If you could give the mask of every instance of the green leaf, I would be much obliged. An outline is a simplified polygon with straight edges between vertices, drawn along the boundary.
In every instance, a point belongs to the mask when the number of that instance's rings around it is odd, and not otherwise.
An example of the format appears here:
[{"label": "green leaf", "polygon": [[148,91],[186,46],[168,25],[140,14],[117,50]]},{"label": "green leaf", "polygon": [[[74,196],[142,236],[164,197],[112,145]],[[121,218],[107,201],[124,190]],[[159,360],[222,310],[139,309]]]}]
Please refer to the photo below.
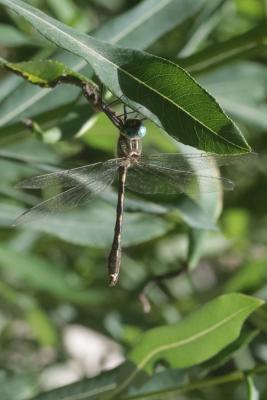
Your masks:
[{"label": "green leaf", "polygon": [[259,54],[260,54],[266,50],[266,41],[267,29],[266,20],[264,22],[250,30],[220,43],[213,44],[198,52],[190,56],[183,59],[179,59],[178,62],[185,68],[192,73],[199,73],[209,69],[217,67],[233,61],[242,59]]},{"label": "green leaf", "polygon": [[22,33],[14,27],[10,25],[1,23],[3,24],[0,24],[0,31],[1,45],[3,46],[14,47],[28,45],[37,45],[37,43],[33,42],[31,39]]},{"label": "green leaf", "polygon": [[1,396],[1,400],[23,400],[32,397],[36,392],[35,388],[36,384],[36,378],[33,373],[31,376],[28,372],[20,372],[13,374],[8,373],[8,371],[0,370],[0,376]]},{"label": "green leaf", "polygon": [[[196,0],[158,0],[156,8],[153,0],[146,0],[132,9],[117,17],[112,19],[95,31],[95,36],[100,39],[108,41],[113,44],[119,43],[121,45],[139,49],[144,49],[162,35],[175,26],[183,24],[185,20],[194,15],[201,9],[204,1]],[[9,94],[1,105],[0,110],[0,126],[10,125],[24,117],[31,118],[56,107],[57,115],[66,115],[66,111],[58,108],[72,103],[78,96],[78,89],[73,87],[69,88],[67,97],[65,90],[61,88],[56,88],[51,94],[51,90],[42,90],[23,83],[5,92]],[[65,53],[58,51],[55,55],[56,58],[76,71],[80,71],[87,76],[92,76],[92,71],[86,66],[86,62],[70,53]],[[13,130],[7,133],[5,130],[0,131],[0,135],[5,135],[18,134],[16,125]],[[148,29],[152,23],[154,29]],[[143,35],[138,37],[142,31]]]},{"label": "green leaf", "polygon": [[[189,231],[189,241],[187,257],[187,262],[190,270],[196,268],[202,255],[205,242],[208,236],[208,233],[205,227],[195,227]],[[223,192],[222,188],[219,190],[215,190],[211,193],[200,193],[198,197],[198,203],[199,207],[203,210],[203,213],[209,216],[210,224],[216,225],[218,219],[222,210],[222,202]],[[215,162],[209,165],[209,169],[205,170],[205,175],[219,177],[220,175],[217,167]],[[181,151],[186,153],[190,151],[184,146],[182,148],[180,145]],[[196,171],[197,174],[197,168]]]},{"label": "green leaf", "polygon": [[203,74],[199,77],[200,81],[219,102],[234,120],[241,122],[251,127],[265,130],[267,129],[266,106],[265,102],[266,98],[265,88],[267,84],[267,72],[265,66],[255,62],[248,62],[243,61],[221,67],[207,73]]},{"label": "green leaf", "polygon": [[247,400],[259,400],[260,398],[260,394],[256,387],[253,379],[251,376],[247,376],[246,378],[247,394]]},{"label": "green leaf", "polygon": [[94,82],[82,75],[74,71],[63,64],[57,61],[51,60],[46,60],[34,61],[15,63],[11,63],[7,61],[0,57],[0,66],[22,77],[31,83],[47,88],[49,87],[52,88],[56,86],[61,83],[68,83],[83,87],[83,85],[88,84],[93,88],[98,89]]},{"label": "green leaf", "polygon": [[266,281],[267,275],[267,258],[257,261],[253,261],[248,263],[243,266],[229,279],[224,288],[225,292],[240,291],[249,291],[254,290],[261,286],[264,281]]},{"label": "green leaf", "polygon": [[221,296],[209,302],[177,324],[170,326],[165,326],[152,329],[144,334],[137,345],[130,353],[127,359],[134,367],[128,375],[124,377],[113,394],[119,393],[131,384],[137,377],[140,372],[146,373],[150,375],[156,362],[160,360],[164,360],[173,368],[186,368],[200,363],[210,358],[232,342],[239,336],[242,325],[247,317],[255,310],[263,304],[262,300],[240,294],[235,293]]},{"label": "green leaf", "polygon": [[206,151],[221,153],[240,153],[250,151],[249,147],[241,133],[210,95],[193,80],[186,72],[176,65],[168,61],[139,51],[113,47],[104,42],[99,41],[87,35],[81,34],[19,0],[1,0],[0,4],[5,5],[25,18],[43,35],[57,45],[83,58],[89,62],[103,83],[117,96],[125,95],[124,101],[132,104],[141,103],[145,108],[141,111],[161,125],[171,135],[184,143]]},{"label": "green leaf", "polygon": [[170,31],[175,27],[184,24],[188,19],[193,17],[198,14],[201,9],[205,6],[205,0],[158,0],[156,4],[154,0],[147,0],[142,2],[125,13],[109,21],[98,30],[95,36],[100,39],[105,40],[111,38],[110,43],[114,44],[118,42],[121,47],[128,47],[136,49],[145,49],[165,34]]},{"label": "green leaf", "polygon": [[234,294],[223,295],[211,301],[196,311],[179,323],[172,326],[159,327],[146,332],[127,358],[136,365],[137,369],[151,373],[155,362],[161,359],[166,360],[172,368],[183,368],[198,364],[211,357],[233,341],[239,336],[241,327],[244,321],[250,314],[265,302],[258,299],[241,294],[233,293]]},{"label": "green leaf", "polygon": [[92,400],[105,399],[104,395],[109,392],[116,387],[116,381],[117,369],[105,372],[93,378],[86,379],[78,382],[37,395],[31,400],[69,400],[71,397],[71,400]]},{"label": "green leaf", "polygon": [[[184,380],[183,371],[167,371],[151,376],[153,365],[157,360],[164,360],[174,368],[183,368],[198,364],[211,357],[235,340],[239,335],[242,324],[251,313],[263,303],[261,300],[240,294],[228,294],[211,301],[177,324],[152,329],[144,333],[139,342],[127,357],[127,361],[118,368],[100,375],[95,378],[82,381],[37,396],[34,400],[50,400],[57,399],[66,400],[70,397],[74,400],[78,400],[82,398],[93,399],[99,399],[100,395],[102,399],[134,398],[143,398],[160,393],[164,396],[164,391],[176,388],[183,388]],[[126,389],[122,397],[119,395]]]},{"label": "green leaf", "polygon": [[[36,231],[53,235],[61,239],[74,244],[99,248],[108,248],[111,244],[114,231],[116,209],[102,201],[96,199],[88,208],[60,214],[52,214],[45,217],[45,225],[42,220],[37,220],[28,224],[22,225],[23,229]],[[166,221],[160,217],[148,214],[140,213],[130,213],[126,212],[124,218],[124,222],[122,242],[124,246],[136,245],[162,236],[174,228],[174,223]],[[5,207],[2,203],[0,218],[0,224],[6,226],[10,226],[14,220],[23,210],[20,208],[10,205]]]},{"label": "green leaf", "polygon": [[27,323],[29,324],[32,331],[35,337],[40,343],[41,345],[46,346],[55,346],[58,339],[56,330],[52,322],[47,315],[42,309],[38,308],[34,308],[27,311],[26,315]]},{"label": "green leaf", "polygon": [[0,246],[0,269],[4,269],[6,273],[15,276],[18,281],[22,282],[29,287],[52,294],[53,296],[80,304],[87,304],[94,301],[98,302],[100,300],[98,295],[91,289],[89,293],[84,290],[79,282],[72,279],[74,277],[69,274],[68,279],[65,273],[55,266],[43,259],[37,256],[14,251],[11,247]]},{"label": "green leaf", "polygon": [[2,79],[1,82],[0,101],[1,102],[9,95],[15,91],[21,82],[21,80],[19,77],[15,76],[9,76],[5,78],[7,79]]},{"label": "green leaf", "polygon": [[223,365],[231,359],[237,354],[249,345],[260,332],[256,330],[250,331],[252,330],[242,330],[240,336],[232,343],[220,352],[210,359],[201,365],[197,370],[197,376],[206,376],[207,374]]}]

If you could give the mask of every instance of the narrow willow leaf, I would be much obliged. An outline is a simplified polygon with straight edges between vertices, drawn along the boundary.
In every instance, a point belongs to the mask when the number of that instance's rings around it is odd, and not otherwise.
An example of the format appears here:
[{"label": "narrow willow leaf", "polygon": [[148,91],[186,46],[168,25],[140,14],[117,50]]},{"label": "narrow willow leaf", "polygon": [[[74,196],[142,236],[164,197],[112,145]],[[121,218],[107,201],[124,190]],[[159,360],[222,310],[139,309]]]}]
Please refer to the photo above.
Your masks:
[{"label": "narrow willow leaf", "polygon": [[260,54],[266,50],[266,44],[265,40],[267,31],[267,27],[265,21],[250,30],[220,43],[213,44],[198,52],[178,61],[183,67],[193,73],[199,73],[207,70],[213,68],[241,59],[248,58],[253,55]]},{"label": "narrow willow leaf", "polygon": [[28,37],[12,26],[7,24],[1,23],[0,26],[0,32],[1,44],[2,46],[15,47],[23,46],[28,45],[32,46],[33,45],[39,45],[35,42]]},{"label": "narrow willow leaf", "polygon": [[130,353],[127,359],[134,366],[128,375],[123,377],[116,390],[116,394],[128,387],[137,377],[139,372],[151,374],[155,363],[160,360],[164,360],[173,368],[183,368],[192,366],[200,363],[210,358],[232,342],[239,336],[242,325],[247,317],[256,309],[262,305],[263,301],[255,298],[240,294],[233,294],[235,293],[221,296],[211,301],[176,325],[155,328],[145,333],[136,346]]},{"label": "narrow willow leaf", "polygon": [[19,0],[0,0],[0,4],[5,5],[25,18],[42,34],[48,39],[57,45],[83,58],[89,62],[103,83],[118,97],[124,94],[124,100],[129,103],[141,103],[145,108],[141,111],[158,123],[171,135],[185,144],[210,152],[225,153],[240,153],[250,151],[249,147],[241,133],[212,97],[189,76],[185,71],[175,64],[168,61],[139,51],[113,47],[104,42],[95,39],[85,34],[81,34],[32,7]]},{"label": "narrow willow leaf", "polygon": [[266,281],[267,273],[267,258],[262,258],[264,259],[258,261],[254,260],[242,266],[228,281],[224,287],[225,292],[240,291],[252,291],[257,289],[261,287],[263,281]]},{"label": "narrow willow leaf", "polygon": [[207,73],[203,74],[199,77],[200,81],[209,91],[223,106],[226,111],[236,120],[249,126],[263,130],[267,129],[266,106],[265,102],[266,98],[265,88],[267,84],[267,72],[265,67],[258,63],[243,61],[234,64],[223,66]]},{"label": "narrow willow leaf", "polygon": [[21,82],[21,79],[17,76],[9,76],[4,79],[4,81],[2,78],[1,82],[0,101],[1,102],[17,89],[17,88]]},{"label": "narrow willow leaf", "polygon": [[[187,257],[187,261],[188,265],[191,270],[197,267],[198,264],[203,252],[204,244],[207,238],[208,233],[204,226],[204,229],[195,226],[189,231],[189,235],[188,239],[189,241]],[[210,224],[216,225],[218,219],[222,210],[222,203],[223,191],[221,187],[221,190],[214,191],[213,193],[200,193],[198,197],[198,204],[205,214],[209,216]],[[220,176],[219,171],[217,167],[215,162],[209,164],[209,169],[207,169],[205,173],[209,176]],[[185,153],[189,151],[186,146],[179,146],[180,150]],[[197,168],[195,168],[197,174]],[[198,152],[195,150],[196,154]],[[191,166],[194,168],[194,165]]]},{"label": "narrow willow leaf", "polygon": [[[178,25],[182,25],[188,18],[192,17],[199,12],[203,5],[203,0],[158,0],[156,8],[154,0],[145,0],[123,14],[109,21],[94,32],[95,37],[107,41],[112,44],[118,44],[142,50],[153,43],[162,35]],[[36,118],[39,114],[50,110],[50,103],[54,104],[53,108],[69,104],[77,98],[78,94],[78,89],[72,87],[68,92],[68,97],[62,89],[58,88],[52,92],[49,90],[41,90],[23,83],[12,90],[6,98],[5,102],[1,104],[0,111],[0,126],[10,125],[24,117],[30,118],[34,116]],[[92,76],[92,71],[88,71],[88,67],[86,61],[79,58],[70,53],[59,51],[55,54],[56,58],[76,71],[80,71],[87,76]],[[57,115],[66,114],[65,110],[57,109]],[[8,136],[19,131],[16,127],[11,132],[9,129]],[[157,29],[151,29],[150,24],[157,27]],[[2,131],[4,136],[7,131]]]},{"label": "narrow willow leaf", "polygon": [[51,87],[52,88],[56,86],[61,83],[68,83],[83,87],[83,85],[88,84],[96,90],[97,86],[93,81],[69,68],[62,63],[54,60],[46,60],[34,61],[15,63],[11,63],[7,61],[0,57],[0,66],[18,75],[27,80],[31,83],[47,88]]},{"label": "narrow willow leaf", "polygon": [[156,5],[154,0],[147,0],[140,3],[140,4],[121,15],[110,20],[97,31],[95,37],[104,40],[111,38],[110,43],[114,44],[118,43],[123,47],[128,47],[136,49],[145,49],[165,34],[177,26],[182,26],[188,19],[197,15],[205,6],[206,0],[157,0]]}]

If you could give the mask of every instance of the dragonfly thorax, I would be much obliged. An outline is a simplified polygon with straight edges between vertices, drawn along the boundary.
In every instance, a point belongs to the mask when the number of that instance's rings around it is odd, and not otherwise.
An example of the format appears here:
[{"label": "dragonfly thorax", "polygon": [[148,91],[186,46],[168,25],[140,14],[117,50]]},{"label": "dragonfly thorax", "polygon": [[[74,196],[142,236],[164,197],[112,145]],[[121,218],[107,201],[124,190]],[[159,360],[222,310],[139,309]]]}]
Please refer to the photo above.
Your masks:
[{"label": "dragonfly thorax", "polygon": [[131,158],[135,159],[141,155],[142,147],[140,138],[136,138],[130,139],[121,133],[118,142],[117,153],[118,157],[124,157],[129,159]]},{"label": "dragonfly thorax", "polygon": [[132,157],[133,159],[141,155],[141,140],[146,133],[146,128],[140,120],[136,119],[129,119],[125,121],[123,126],[120,132],[120,136],[118,142],[118,147],[117,152],[119,157],[125,157],[130,158]]}]

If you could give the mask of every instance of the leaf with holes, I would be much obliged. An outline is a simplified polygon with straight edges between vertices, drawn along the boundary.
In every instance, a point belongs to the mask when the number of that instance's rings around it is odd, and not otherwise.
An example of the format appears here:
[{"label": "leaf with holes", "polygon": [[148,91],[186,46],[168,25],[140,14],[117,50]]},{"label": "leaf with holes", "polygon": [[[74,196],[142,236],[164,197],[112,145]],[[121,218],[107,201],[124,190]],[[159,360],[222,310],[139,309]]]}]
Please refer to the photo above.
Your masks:
[{"label": "leaf with holes", "polygon": [[48,60],[32,61],[16,63],[11,63],[7,61],[0,57],[0,67],[4,68],[22,77],[31,83],[38,85],[45,88],[54,87],[61,83],[68,83],[83,87],[83,85],[88,84],[94,89],[97,90],[97,85],[92,81],[86,77],[76,72],[64,65],[64,64],[54,60]]}]

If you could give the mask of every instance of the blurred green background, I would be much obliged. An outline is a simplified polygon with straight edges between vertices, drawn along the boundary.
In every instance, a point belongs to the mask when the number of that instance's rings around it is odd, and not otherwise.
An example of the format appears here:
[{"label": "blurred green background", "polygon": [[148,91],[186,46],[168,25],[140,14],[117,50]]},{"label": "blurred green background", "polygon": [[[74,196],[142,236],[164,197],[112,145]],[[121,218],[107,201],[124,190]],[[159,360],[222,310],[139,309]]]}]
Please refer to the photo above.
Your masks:
[{"label": "blurred green background", "polygon": [[[145,47],[152,53],[177,61],[192,73],[217,99],[242,130],[252,148],[259,154],[257,160],[232,166],[222,172],[236,182],[236,191],[224,194],[223,210],[216,229],[211,222],[210,214],[220,207],[219,195],[206,195],[199,206],[182,196],[178,199],[148,198],[129,195],[126,204],[122,269],[118,286],[111,289],[107,286],[106,261],[112,239],[116,202],[115,192],[110,191],[85,208],[14,229],[10,226],[20,212],[37,203],[41,193],[19,191],[13,187],[23,178],[49,171],[50,167],[69,168],[109,159],[115,155],[117,132],[104,115],[95,116],[84,126],[92,113],[76,88],[65,86],[48,95],[41,107],[33,99],[40,91],[7,72],[0,71],[0,336],[0,374],[1,400],[24,400],[41,390],[46,390],[94,375],[105,369],[119,364],[142,331],[155,326],[176,322],[197,306],[222,293],[237,291],[267,299],[267,217],[266,213],[267,121],[267,4],[265,0],[243,0],[215,1],[209,0],[203,9],[181,22],[174,23]],[[30,0],[29,3],[83,32],[97,33],[101,27],[116,25],[116,18],[142,2],[132,0]],[[0,7],[0,56],[14,62],[52,57],[61,58],[68,64],[66,54],[58,51],[38,34],[24,20]],[[262,330],[251,346],[240,352],[221,368],[225,373],[236,367],[242,369],[251,368],[257,362],[267,362],[267,316],[265,308],[261,308],[250,320],[249,328]],[[144,141],[144,152],[163,151],[177,151],[178,146],[161,131],[147,122],[148,133]],[[243,384],[233,384],[187,395],[187,399],[243,399]],[[158,282],[153,280],[154,276],[178,270],[188,263],[193,267],[191,273]],[[20,120],[29,116],[39,123],[44,132],[41,138],[26,128]],[[25,103],[28,89],[32,91],[32,107],[20,112],[19,107]],[[265,399],[267,395],[266,377],[261,376],[257,382]],[[61,106],[62,97],[69,97],[69,103]],[[52,193],[42,193],[47,198]]]}]

